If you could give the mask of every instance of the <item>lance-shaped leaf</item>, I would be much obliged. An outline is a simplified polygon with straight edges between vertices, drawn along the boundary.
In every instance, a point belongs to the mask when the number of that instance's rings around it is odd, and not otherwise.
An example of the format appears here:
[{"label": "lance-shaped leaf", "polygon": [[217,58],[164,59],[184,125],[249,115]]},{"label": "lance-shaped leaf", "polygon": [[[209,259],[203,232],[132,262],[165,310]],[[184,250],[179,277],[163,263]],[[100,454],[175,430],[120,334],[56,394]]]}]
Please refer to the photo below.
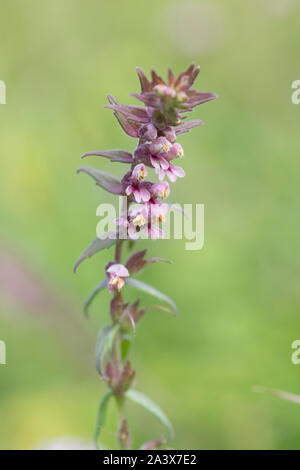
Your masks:
[{"label": "lance-shaped leaf", "polygon": [[209,101],[217,99],[218,97],[215,93],[207,92],[199,92],[195,90],[191,90],[187,92],[188,97],[188,101],[184,104],[187,108],[187,110],[191,110],[196,106],[203,104]]},{"label": "lance-shaped leaf", "polygon": [[[183,89],[190,88],[200,71],[200,66],[195,67],[195,63],[192,63],[186,70],[179,74],[175,82],[175,86],[181,86],[179,85],[183,83]],[[186,82],[187,79],[187,84]]]},{"label": "lance-shaped leaf", "polygon": [[145,314],[151,309],[157,309],[168,313],[173,314],[172,310],[166,307],[159,305],[153,305],[139,309],[139,304],[140,300],[139,299],[131,305],[129,305],[125,308],[123,313],[120,319],[123,328],[130,327],[128,328],[132,329],[134,334],[136,333],[136,325]]},{"label": "lance-shaped leaf", "polygon": [[152,308],[160,310],[168,313],[172,313],[172,312],[169,308],[159,305],[150,305],[152,306],[148,307],[148,310]]},{"label": "lance-shaped leaf", "polygon": [[114,114],[120,125],[125,132],[125,133],[134,138],[138,138],[139,134],[138,132],[140,127],[140,123],[135,122],[128,119],[123,115],[115,112]]},{"label": "lance-shaped leaf", "polygon": [[123,150],[117,149],[111,149],[113,150],[99,151],[93,151],[85,153],[81,158],[84,158],[88,156],[102,156],[102,157],[110,159],[111,162],[120,162],[125,163],[132,164],[134,160],[133,161],[132,155],[131,153]]},{"label": "lance-shaped leaf", "polygon": [[139,309],[139,305],[140,301],[139,299],[132,304],[128,304],[124,310],[120,319],[120,321],[123,327],[129,326],[134,332],[135,334],[136,330],[136,325],[138,322],[142,317],[149,309],[149,307],[143,308],[144,309]]},{"label": "lance-shaped leaf", "polygon": [[146,93],[138,94],[134,93],[130,95],[132,96],[143,102],[146,106],[150,106],[156,108],[160,106],[161,100],[160,96],[157,93],[153,92],[144,92]]},{"label": "lance-shaped leaf", "polygon": [[152,83],[153,86],[160,84],[162,85],[166,85],[166,82],[157,74],[155,70],[151,69]]},{"label": "lance-shaped leaf", "polygon": [[95,356],[96,368],[100,375],[103,376],[105,372],[105,366],[108,361],[109,357],[111,354],[114,340],[118,331],[121,325],[117,324],[116,325],[104,326],[100,329],[97,336],[96,343]]},{"label": "lance-shaped leaf", "polygon": [[95,180],[97,185],[101,187],[107,191],[111,193],[119,195],[123,193],[122,187],[120,179],[113,175],[104,171],[90,167],[81,167],[77,169],[77,173],[84,172],[91,176]]},{"label": "lance-shaped leaf", "polygon": [[204,125],[204,123],[202,120],[196,119],[198,120],[192,120],[185,122],[181,123],[177,126],[175,127],[175,131],[176,135],[178,135],[189,132],[192,128],[199,126]]},{"label": "lance-shaped leaf", "polygon": [[161,423],[167,427],[168,433],[168,439],[170,440],[174,437],[174,433],[172,425],[168,418],[165,414],[159,407],[156,403],[155,403],[149,398],[140,392],[132,389],[127,391],[125,395],[131,400],[136,403],[143,407],[147,410],[158,419]]},{"label": "lance-shaped leaf", "polygon": [[107,411],[107,408],[110,397],[113,395],[112,392],[108,392],[101,400],[99,404],[97,415],[95,430],[94,434],[94,438],[97,450],[98,448],[99,450],[99,445],[98,441],[100,434],[101,430],[105,423]]},{"label": "lance-shaped leaf", "polygon": [[134,287],[159,299],[168,303],[172,310],[175,315],[178,315],[178,310],[175,303],[168,297],[164,294],[152,286],[149,285],[141,281],[136,279],[129,278],[127,279],[126,280],[126,284]]},{"label": "lance-shaped leaf", "polygon": [[147,264],[151,264],[159,261],[169,263],[169,261],[163,258],[158,258],[158,257],[147,259],[144,258],[146,254],[147,250],[146,249],[141,251],[140,251],[133,254],[129,257],[125,264],[130,273],[131,274],[136,273],[143,269]]},{"label": "lance-shaped leaf", "polygon": [[102,236],[98,238],[98,237],[94,239],[91,243],[84,251],[80,256],[75,264],[74,268],[73,269],[74,273],[76,273],[78,266],[86,259],[91,257],[97,252],[105,248],[108,248],[113,245],[117,242],[117,234],[114,232],[107,232],[106,234],[102,234]]},{"label": "lance-shaped leaf", "polygon": [[137,106],[118,104],[110,104],[105,106],[105,108],[111,109],[118,113],[122,113],[125,117],[134,121],[138,121],[140,123],[145,123],[149,122],[149,117],[147,112],[146,109],[141,107]]},{"label": "lance-shaped leaf", "polygon": [[136,69],[140,82],[141,88],[141,93],[151,91],[152,87],[151,88],[151,84],[147,77],[140,67],[137,67]]},{"label": "lance-shaped leaf", "polygon": [[168,71],[168,84],[170,87],[174,87],[175,83],[175,76],[172,70],[172,69],[169,68]]},{"label": "lance-shaped leaf", "polygon": [[84,316],[88,318],[88,311],[89,307],[96,296],[97,294],[107,286],[107,281],[106,279],[104,280],[96,286],[96,287],[91,293],[88,297],[84,305],[84,310],[83,308]]},{"label": "lance-shaped leaf", "polygon": [[[133,120],[131,120],[127,118],[121,113],[114,111],[114,115],[118,121],[125,133],[134,138],[138,138],[138,131],[140,127],[140,123]],[[117,100],[111,95],[107,95],[108,100],[110,104],[117,105],[119,104]]]}]

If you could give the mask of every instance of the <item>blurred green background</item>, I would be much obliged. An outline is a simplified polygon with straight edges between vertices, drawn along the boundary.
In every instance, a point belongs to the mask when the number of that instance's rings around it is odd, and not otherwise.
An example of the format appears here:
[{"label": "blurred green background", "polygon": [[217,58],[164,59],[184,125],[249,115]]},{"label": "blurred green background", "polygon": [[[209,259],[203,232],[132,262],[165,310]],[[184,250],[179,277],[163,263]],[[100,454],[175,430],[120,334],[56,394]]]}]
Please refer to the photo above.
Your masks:
[{"label": "blurred green background", "polygon": [[[108,92],[124,103],[135,103],[129,94],[140,90],[134,67],[140,66],[148,73],[151,66],[164,76],[170,66],[179,74],[192,60],[202,66],[196,89],[216,92],[221,98],[198,108],[192,117],[203,119],[207,125],[179,138],[186,152],[182,164],[188,176],[172,187],[171,202],[205,203],[205,246],[200,252],[185,251],[183,241],[140,242],[153,255],[172,259],[173,265],[154,265],[141,277],[172,297],[180,309],[178,320],[161,311],[150,311],[140,324],[131,358],[137,370],[137,388],[152,397],[169,415],[177,432],[172,447],[179,449],[283,449],[300,448],[300,406],[265,395],[253,393],[252,386],[259,385],[300,393],[300,366],[291,365],[291,342],[300,337],[299,197],[299,107],[291,103],[291,82],[300,78],[299,46],[300,6],[297,0],[254,0],[250,2],[211,0],[180,2],[176,0],[137,1],[55,0],[0,0],[0,79],[7,83],[7,104],[0,106],[1,135],[0,146],[0,338],[7,343],[7,365],[0,365],[0,449],[46,448],[51,441],[79,439],[90,446],[98,403],[106,389],[94,370],[93,355],[96,331],[108,318],[109,294],[101,294],[92,306],[90,322],[82,318],[83,301],[103,275],[103,267],[113,252],[101,252],[80,267],[76,276],[71,273],[74,261],[95,236],[97,204],[114,200],[83,174],[76,176],[76,168],[81,165],[80,156],[88,150],[118,148],[134,150],[135,141],[123,134],[110,111],[103,109]],[[130,404],[128,411],[135,447],[164,431],[148,413]],[[113,406],[101,441],[106,448],[114,447],[115,413]],[[86,164],[121,174],[125,167],[92,157]]]}]

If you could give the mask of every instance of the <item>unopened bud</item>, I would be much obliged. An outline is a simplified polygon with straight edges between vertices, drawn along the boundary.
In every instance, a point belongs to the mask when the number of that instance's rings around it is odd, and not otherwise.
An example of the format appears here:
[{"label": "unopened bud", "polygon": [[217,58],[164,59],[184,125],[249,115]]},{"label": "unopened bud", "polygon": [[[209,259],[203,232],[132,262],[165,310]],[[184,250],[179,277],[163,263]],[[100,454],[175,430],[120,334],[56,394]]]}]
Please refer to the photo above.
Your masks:
[{"label": "unopened bud", "polygon": [[142,126],[141,126],[138,132],[140,138],[148,141],[152,141],[156,139],[157,137],[157,131],[156,127],[152,124],[146,124]]},{"label": "unopened bud", "polygon": [[127,360],[124,367],[121,377],[120,382],[121,387],[124,392],[128,390],[132,385],[136,374],[135,370],[131,369],[131,364],[129,360]]},{"label": "unopened bud", "polygon": [[157,93],[157,94],[166,98],[171,99],[175,97],[176,95],[176,91],[172,88],[165,85],[159,84],[161,85],[157,85],[153,88]]},{"label": "unopened bud", "polygon": [[163,131],[163,133],[166,138],[169,142],[174,143],[176,142],[176,134],[174,128],[167,126]]},{"label": "unopened bud", "polygon": [[128,426],[128,423],[126,419],[123,419],[118,433],[118,441],[121,448],[125,449],[129,449],[131,444],[130,433]]}]

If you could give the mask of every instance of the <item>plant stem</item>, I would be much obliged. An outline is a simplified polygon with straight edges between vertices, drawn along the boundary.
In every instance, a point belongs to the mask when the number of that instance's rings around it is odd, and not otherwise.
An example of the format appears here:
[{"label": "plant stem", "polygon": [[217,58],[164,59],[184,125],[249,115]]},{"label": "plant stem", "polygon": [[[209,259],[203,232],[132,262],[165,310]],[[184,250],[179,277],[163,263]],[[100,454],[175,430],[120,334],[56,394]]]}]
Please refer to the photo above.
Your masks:
[{"label": "plant stem", "polygon": [[123,240],[119,240],[116,245],[115,252],[115,259],[116,263],[120,263],[121,262],[121,258],[122,250]]},{"label": "plant stem", "polygon": [[[115,338],[112,354],[113,358],[114,376],[120,379],[122,372],[123,366],[122,368],[121,349],[121,335],[119,331]],[[123,423],[126,418],[124,408],[125,397],[122,391],[117,388],[114,391],[118,410],[118,440],[121,447],[120,441],[123,441],[120,437],[122,431],[122,427]],[[123,240],[119,240],[116,245],[115,250],[115,262],[120,264],[122,257]],[[122,298],[121,294],[119,293],[115,295],[118,295]],[[124,208],[124,202],[123,205]]]}]

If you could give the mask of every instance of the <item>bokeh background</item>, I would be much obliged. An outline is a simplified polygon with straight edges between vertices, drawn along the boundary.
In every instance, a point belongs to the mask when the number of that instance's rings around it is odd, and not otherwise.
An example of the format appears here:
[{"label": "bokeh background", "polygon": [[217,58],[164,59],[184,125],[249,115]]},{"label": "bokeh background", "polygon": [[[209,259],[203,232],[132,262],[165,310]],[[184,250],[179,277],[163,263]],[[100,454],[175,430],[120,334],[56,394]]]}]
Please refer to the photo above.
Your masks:
[{"label": "bokeh background", "polygon": [[[172,446],[177,449],[283,449],[300,448],[300,406],[252,391],[252,386],[259,385],[300,393],[300,368],[291,363],[291,342],[300,337],[299,197],[299,107],[291,103],[291,82],[300,78],[299,45],[300,5],[298,0],[254,0],[250,2],[211,0],[104,1],[100,0],[0,0],[0,79],[7,83],[7,104],[0,106],[1,135],[0,144],[0,338],[7,344],[7,365],[0,365],[0,449],[25,449],[55,446],[90,446],[99,399],[106,389],[94,370],[93,355],[96,331],[108,318],[109,295],[103,292],[92,305],[90,322],[82,317],[82,304],[89,293],[102,278],[104,264],[110,259],[111,251],[100,252],[81,266],[76,276],[71,273],[74,261],[95,236],[97,204],[114,199],[95,186],[85,174],[76,175],[82,153],[95,149],[123,148],[133,151],[135,142],[122,133],[111,112],[103,109],[106,93],[113,93],[121,102],[134,104],[129,94],[140,90],[134,68],[139,64],[147,73],[152,66],[164,76],[170,65],[178,74],[193,60],[202,67],[196,88],[217,93],[221,98],[198,108],[192,117],[203,119],[206,125],[179,139],[186,151],[182,164],[188,176],[172,187],[172,202],[205,203],[205,246],[200,252],[185,251],[183,241],[140,242],[148,246],[150,254],[171,259],[174,265],[152,265],[142,277],[169,295],[177,302],[181,315],[176,319],[161,311],[150,311],[140,324],[131,357],[137,372],[137,388],[152,397],[169,415],[177,432]],[[135,446],[164,432],[148,412],[130,404],[128,411]],[[115,412],[112,405],[102,438],[103,447],[114,448]],[[87,164],[120,174],[124,168],[93,156]]]}]

